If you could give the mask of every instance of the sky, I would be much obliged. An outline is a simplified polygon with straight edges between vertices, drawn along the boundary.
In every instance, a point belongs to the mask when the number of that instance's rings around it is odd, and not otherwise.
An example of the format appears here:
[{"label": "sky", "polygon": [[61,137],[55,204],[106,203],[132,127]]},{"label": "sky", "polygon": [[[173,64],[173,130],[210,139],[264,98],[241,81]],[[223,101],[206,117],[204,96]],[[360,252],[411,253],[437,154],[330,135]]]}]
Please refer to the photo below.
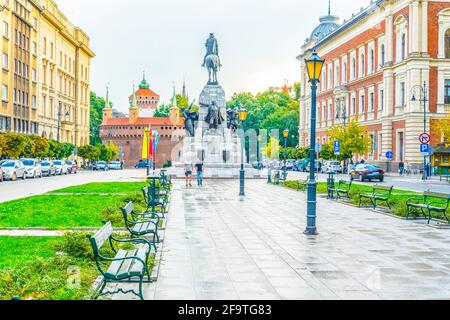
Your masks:
[{"label": "sky", "polygon": [[[64,14],[76,25],[82,28],[91,38],[91,47],[97,56],[92,60],[91,77],[91,90],[101,96],[105,96],[106,86],[110,86],[110,97],[116,109],[126,112],[129,106],[128,97],[132,92],[133,80],[138,86],[144,70],[152,90],[161,95],[162,102],[170,102],[174,84],[177,92],[181,92],[183,81],[185,79],[190,100],[197,99],[208,79],[207,71],[201,67],[205,51],[204,44],[210,32],[214,32],[218,40],[222,66],[218,78],[229,99],[236,92],[258,93],[270,87],[280,87],[287,80],[292,83],[300,79],[299,64],[296,58],[304,41],[318,24],[320,16],[327,14],[329,0],[153,0],[55,0]],[[369,4],[370,0],[332,0],[331,6],[332,14],[339,16],[342,21]]]}]

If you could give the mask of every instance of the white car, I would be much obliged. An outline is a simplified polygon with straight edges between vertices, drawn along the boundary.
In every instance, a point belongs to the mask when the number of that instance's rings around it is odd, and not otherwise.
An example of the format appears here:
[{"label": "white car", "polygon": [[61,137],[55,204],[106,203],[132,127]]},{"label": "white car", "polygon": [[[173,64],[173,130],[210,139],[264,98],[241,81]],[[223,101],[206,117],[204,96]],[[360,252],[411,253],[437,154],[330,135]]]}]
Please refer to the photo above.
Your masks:
[{"label": "white car", "polygon": [[40,162],[34,159],[21,159],[21,160],[25,167],[25,173],[27,178],[38,178],[36,177],[42,178],[42,170]]},{"label": "white car", "polygon": [[56,175],[67,175],[68,173],[68,167],[65,161],[59,160],[58,160],[53,161],[53,162],[55,169]]},{"label": "white car", "polygon": [[335,173],[341,173],[343,172],[343,168],[342,167],[338,161],[326,161],[322,167],[321,172],[322,170],[322,173],[334,172]]},{"label": "white car", "polygon": [[108,163],[108,169],[111,170],[121,170],[122,168],[121,163],[116,161],[113,161]]},{"label": "white car", "polygon": [[2,162],[1,167],[2,165],[3,176],[5,180],[9,180],[14,181],[18,179],[18,178],[22,178],[24,181],[26,178],[25,167],[21,161],[13,160],[7,160]]}]

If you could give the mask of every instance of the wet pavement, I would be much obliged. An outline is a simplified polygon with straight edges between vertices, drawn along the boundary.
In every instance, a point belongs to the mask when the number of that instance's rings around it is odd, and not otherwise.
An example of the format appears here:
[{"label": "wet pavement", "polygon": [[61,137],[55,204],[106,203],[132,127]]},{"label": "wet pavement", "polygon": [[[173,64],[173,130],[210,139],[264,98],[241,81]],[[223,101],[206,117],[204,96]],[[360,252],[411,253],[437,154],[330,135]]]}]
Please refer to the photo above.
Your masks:
[{"label": "wet pavement", "polygon": [[268,185],[262,181],[248,181],[246,188],[247,196],[242,202],[237,195],[239,191],[238,181],[225,180],[221,181],[206,181],[203,189],[185,189],[181,181],[176,181],[166,230],[158,281],[146,287],[145,299],[365,299],[450,299],[450,230],[432,228],[421,224],[401,220],[368,210],[356,208],[323,199],[318,200],[318,236],[308,237],[303,235],[306,222],[306,194],[275,186]]}]

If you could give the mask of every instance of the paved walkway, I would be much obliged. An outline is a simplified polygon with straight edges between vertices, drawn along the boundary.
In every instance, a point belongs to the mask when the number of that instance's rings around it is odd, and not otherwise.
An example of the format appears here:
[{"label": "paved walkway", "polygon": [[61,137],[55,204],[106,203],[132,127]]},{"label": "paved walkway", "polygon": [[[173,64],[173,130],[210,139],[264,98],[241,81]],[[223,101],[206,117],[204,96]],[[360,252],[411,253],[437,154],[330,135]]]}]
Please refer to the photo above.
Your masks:
[{"label": "paved walkway", "polygon": [[146,287],[145,299],[450,299],[450,230],[442,230],[329,201],[320,198],[318,208],[319,216],[318,223],[320,235],[307,238],[302,233],[305,226],[306,194],[274,186],[270,186],[261,181],[250,181],[247,185],[247,196],[244,202],[237,199],[238,181],[208,181],[203,190],[192,189],[187,190],[176,182],[164,243],[161,267],[158,282]]}]

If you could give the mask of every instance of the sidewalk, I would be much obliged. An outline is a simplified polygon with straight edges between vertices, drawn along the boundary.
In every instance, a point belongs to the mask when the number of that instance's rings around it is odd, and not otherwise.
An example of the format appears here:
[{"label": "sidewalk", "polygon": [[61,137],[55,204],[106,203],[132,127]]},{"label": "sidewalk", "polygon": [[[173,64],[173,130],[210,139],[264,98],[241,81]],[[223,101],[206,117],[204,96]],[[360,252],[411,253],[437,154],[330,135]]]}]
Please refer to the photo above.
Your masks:
[{"label": "sidewalk", "polygon": [[268,185],[262,181],[248,181],[246,188],[247,195],[244,201],[238,200],[238,181],[207,181],[203,190],[185,189],[178,180],[173,193],[170,216],[169,214],[158,281],[147,287],[146,299],[161,299],[450,299],[450,253],[447,246],[450,241],[450,231],[436,229],[322,199],[318,202],[318,224],[320,235],[308,238],[302,234],[306,224],[306,195],[280,187]]}]

